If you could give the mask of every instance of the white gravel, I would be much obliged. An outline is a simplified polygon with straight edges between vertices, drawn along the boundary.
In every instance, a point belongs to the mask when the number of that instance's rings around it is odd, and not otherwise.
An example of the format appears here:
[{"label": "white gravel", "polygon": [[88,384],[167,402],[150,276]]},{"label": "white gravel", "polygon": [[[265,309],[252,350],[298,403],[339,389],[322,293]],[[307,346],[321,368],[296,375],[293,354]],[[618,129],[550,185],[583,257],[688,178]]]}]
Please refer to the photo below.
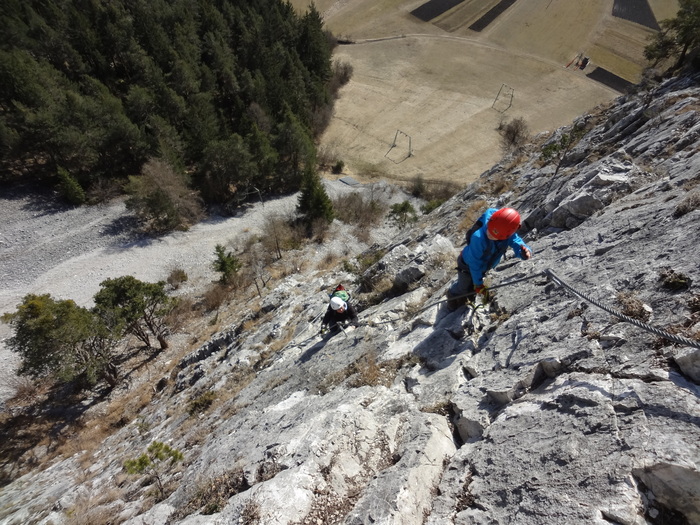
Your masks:
[{"label": "white gravel", "polygon": [[[186,232],[177,232],[158,238],[135,236],[131,227],[135,223],[122,202],[90,207],[69,208],[55,205],[51,196],[32,197],[18,193],[0,195],[0,313],[13,311],[27,293],[49,294],[58,299],[71,299],[81,306],[91,306],[93,297],[105,279],[128,275],[150,282],[165,280],[174,268],[183,269],[189,276],[186,289],[197,289],[216,279],[217,275],[211,268],[216,244],[232,245],[243,237],[260,231],[266,217],[293,215],[297,202],[296,195],[255,203],[235,217],[215,217],[196,225]],[[12,334],[8,325],[0,324],[0,401],[6,397],[8,373],[16,367],[15,356],[4,347],[4,340]],[[410,197],[395,188],[378,182],[371,190],[389,203],[400,202]],[[324,181],[330,197],[353,191],[370,191],[370,186],[349,186],[339,181]],[[340,237],[325,245],[318,251],[347,254],[347,240]],[[373,242],[383,242],[397,233],[395,228],[386,226],[373,232]]]}]

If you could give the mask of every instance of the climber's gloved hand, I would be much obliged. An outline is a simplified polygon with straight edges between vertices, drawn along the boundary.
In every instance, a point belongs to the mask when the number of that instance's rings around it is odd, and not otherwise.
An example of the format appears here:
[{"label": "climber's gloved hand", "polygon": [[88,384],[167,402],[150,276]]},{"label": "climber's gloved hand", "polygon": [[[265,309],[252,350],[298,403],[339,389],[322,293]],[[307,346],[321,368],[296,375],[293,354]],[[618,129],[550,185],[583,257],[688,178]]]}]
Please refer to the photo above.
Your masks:
[{"label": "climber's gloved hand", "polygon": [[322,325],[320,330],[319,334],[322,335],[326,334],[328,331],[328,327],[326,325]]},{"label": "climber's gloved hand", "polygon": [[487,304],[489,300],[489,293],[488,288],[484,285],[477,285],[474,289],[476,293],[476,303]]}]

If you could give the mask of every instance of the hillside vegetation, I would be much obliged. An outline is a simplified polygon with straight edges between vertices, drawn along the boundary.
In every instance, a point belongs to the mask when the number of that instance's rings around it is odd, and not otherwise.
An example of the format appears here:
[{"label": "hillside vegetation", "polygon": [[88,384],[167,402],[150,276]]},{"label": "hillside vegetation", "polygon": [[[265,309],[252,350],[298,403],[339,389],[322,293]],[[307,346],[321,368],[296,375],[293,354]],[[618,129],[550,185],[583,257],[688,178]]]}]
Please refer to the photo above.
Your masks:
[{"label": "hillside vegetation", "polygon": [[[295,271],[268,279],[260,297],[252,284],[189,327],[191,352],[173,346],[146,360],[135,356],[126,383],[97,397],[70,398],[67,390],[26,392],[10,402],[4,416],[3,485],[0,495],[0,517],[8,523],[249,524],[353,524],[440,525],[577,523],[690,524],[699,520],[700,317],[697,264],[690,254],[698,242],[699,78],[681,77],[619,99],[609,108],[583,116],[570,126],[526,142],[477,181],[396,236],[341,264],[316,266],[317,250],[294,254]],[[532,261],[504,261],[491,276],[490,287],[501,285],[487,307],[471,304],[449,313],[443,306],[445,290],[455,277],[454,258],[467,228],[485,207],[516,206],[524,218],[522,233],[535,252]],[[329,338],[318,336],[319,320],[328,305],[326,292],[339,282],[347,283],[360,310],[360,328]]]},{"label": "hillside vegetation", "polygon": [[226,204],[247,199],[249,192],[275,194],[298,190],[304,166],[315,164],[314,137],[324,129],[332,109],[334,82],[331,53],[334,42],[314,7],[299,15],[288,3],[278,0],[248,2],[203,0],[79,2],[68,0],[31,1],[11,0],[3,3],[0,57],[0,179],[7,182],[41,179],[41,184],[57,185],[68,199],[76,203],[104,198],[130,176],[139,175],[148,158],[165,163],[157,177],[173,179],[177,196],[198,191],[206,203]]}]

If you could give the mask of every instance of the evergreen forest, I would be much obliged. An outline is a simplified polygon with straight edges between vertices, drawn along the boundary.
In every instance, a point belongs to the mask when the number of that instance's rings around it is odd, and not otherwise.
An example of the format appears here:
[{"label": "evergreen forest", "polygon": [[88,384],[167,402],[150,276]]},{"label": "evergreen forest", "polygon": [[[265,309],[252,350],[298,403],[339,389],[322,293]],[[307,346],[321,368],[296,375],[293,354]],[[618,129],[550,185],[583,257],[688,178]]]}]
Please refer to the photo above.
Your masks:
[{"label": "evergreen forest", "polygon": [[[97,198],[109,188],[150,191],[146,201],[159,193],[187,192],[208,205],[232,206],[250,197],[295,191],[301,187],[305,172],[316,163],[315,138],[329,122],[335,93],[343,81],[342,67],[332,65],[331,55],[335,40],[323,27],[322,17],[313,5],[303,14],[282,0],[3,0],[0,15],[0,178],[3,184],[20,180],[59,187],[65,197],[76,203]],[[144,169],[155,176],[149,190],[144,190]],[[161,184],[166,177],[178,179],[175,183]]]}]

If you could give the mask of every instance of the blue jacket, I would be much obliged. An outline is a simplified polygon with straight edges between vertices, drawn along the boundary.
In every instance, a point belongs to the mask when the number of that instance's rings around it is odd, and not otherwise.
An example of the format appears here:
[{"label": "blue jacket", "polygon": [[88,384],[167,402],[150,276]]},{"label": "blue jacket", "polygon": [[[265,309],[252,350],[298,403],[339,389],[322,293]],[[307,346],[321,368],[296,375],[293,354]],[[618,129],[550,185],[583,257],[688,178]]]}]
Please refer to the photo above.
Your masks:
[{"label": "blue jacket", "polygon": [[495,208],[489,208],[479,219],[483,225],[481,228],[473,233],[468,245],[464,248],[461,254],[462,259],[469,267],[473,283],[476,286],[483,285],[484,274],[489,270],[495,267],[500,261],[508,246],[512,248],[517,256],[522,259],[525,259],[522,250],[523,245],[533,252],[516,233],[512,235],[507,239],[500,241],[493,241],[487,238],[487,225],[489,218],[498,210]]}]

